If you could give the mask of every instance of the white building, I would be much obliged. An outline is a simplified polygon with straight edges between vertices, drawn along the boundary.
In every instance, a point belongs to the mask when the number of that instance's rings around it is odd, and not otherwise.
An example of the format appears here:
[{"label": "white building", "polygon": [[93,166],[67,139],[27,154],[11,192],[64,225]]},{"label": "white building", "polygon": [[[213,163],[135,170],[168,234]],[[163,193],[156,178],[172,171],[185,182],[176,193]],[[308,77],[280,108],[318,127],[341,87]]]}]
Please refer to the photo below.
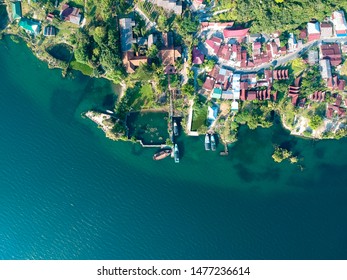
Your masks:
[{"label": "white building", "polygon": [[235,74],[233,75],[232,86],[233,94],[233,98],[237,100],[240,98],[240,81],[241,75],[239,74]]},{"label": "white building", "polygon": [[327,59],[322,59],[322,61],[321,59],[319,63],[320,65],[320,69],[321,75],[323,79],[328,79],[332,77],[330,61]]},{"label": "white building", "polygon": [[337,11],[333,12],[332,17],[333,18],[331,18],[334,25],[334,27],[335,35],[338,37],[343,37],[347,36],[347,26],[345,16],[343,11],[341,10],[339,11]]}]

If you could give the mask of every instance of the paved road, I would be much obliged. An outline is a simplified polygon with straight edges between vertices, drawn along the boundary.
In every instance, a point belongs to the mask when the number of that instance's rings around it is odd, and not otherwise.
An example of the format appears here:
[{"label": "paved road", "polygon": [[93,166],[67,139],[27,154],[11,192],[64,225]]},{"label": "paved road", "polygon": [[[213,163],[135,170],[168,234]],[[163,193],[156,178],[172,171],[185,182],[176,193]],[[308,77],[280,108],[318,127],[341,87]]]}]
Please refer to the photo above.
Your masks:
[{"label": "paved road", "polygon": [[292,53],[290,53],[282,57],[279,57],[276,61],[276,59],[269,63],[263,64],[257,67],[253,68],[243,68],[235,67],[236,72],[237,71],[248,72],[257,72],[264,69],[268,68],[271,66],[277,66],[285,64],[294,59],[300,56],[311,48],[311,47],[316,46],[321,43],[328,43],[339,42],[339,43],[343,42],[347,42],[347,38],[333,38],[329,39],[322,39],[314,41],[307,43],[304,45],[299,49]]}]

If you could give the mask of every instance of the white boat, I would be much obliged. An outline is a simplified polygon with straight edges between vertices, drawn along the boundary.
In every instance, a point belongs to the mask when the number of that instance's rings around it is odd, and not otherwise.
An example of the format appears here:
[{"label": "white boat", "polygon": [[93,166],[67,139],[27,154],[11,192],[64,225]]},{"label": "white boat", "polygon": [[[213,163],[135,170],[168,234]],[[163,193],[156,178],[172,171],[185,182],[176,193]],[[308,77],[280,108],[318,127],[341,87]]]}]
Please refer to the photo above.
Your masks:
[{"label": "white boat", "polygon": [[174,157],[175,163],[179,163],[179,152],[177,144],[175,144],[174,149]]},{"label": "white boat", "polygon": [[205,142],[204,140],[205,145],[205,149],[206,151],[211,149],[211,147],[210,136],[207,132],[205,136]]},{"label": "white boat", "polygon": [[210,138],[211,136],[211,150],[214,151],[216,150],[216,145],[215,138],[213,134],[211,134]]},{"label": "white boat", "polygon": [[174,121],[173,127],[174,135],[177,136],[178,136],[178,126],[176,121]]}]

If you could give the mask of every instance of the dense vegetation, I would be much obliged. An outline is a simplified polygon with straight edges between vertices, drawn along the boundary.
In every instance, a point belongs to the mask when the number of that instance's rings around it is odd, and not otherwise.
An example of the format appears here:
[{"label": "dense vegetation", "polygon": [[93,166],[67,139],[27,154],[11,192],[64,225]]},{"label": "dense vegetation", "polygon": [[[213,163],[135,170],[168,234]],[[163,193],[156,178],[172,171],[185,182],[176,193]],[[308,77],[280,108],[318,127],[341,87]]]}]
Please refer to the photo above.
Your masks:
[{"label": "dense vegetation", "polygon": [[251,23],[251,28],[252,32],[265,32],[270,33],[277,30],[283,31],[286,30],[293,30],[306,23],[313,18],[320,20],[324,19],[326,16],[330,16],[333,11],[341,8],[347,10],[347,0],[303,0],[299,1],[295,0],[260,0],[237,0],[236,8],[233,12],[235,19],[240,22],[247,22]]}]

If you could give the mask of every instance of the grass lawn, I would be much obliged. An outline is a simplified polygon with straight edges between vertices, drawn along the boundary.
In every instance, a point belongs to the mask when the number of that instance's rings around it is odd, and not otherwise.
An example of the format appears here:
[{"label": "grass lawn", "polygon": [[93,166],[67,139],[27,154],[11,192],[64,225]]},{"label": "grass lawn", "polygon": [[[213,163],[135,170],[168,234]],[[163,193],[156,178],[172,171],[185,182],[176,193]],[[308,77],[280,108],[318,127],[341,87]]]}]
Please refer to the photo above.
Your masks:
[{"label": "grass lawn", "polygon": [[93,68],[92,68],[88,65],[78,62],[74,60],[75,61],[71,61],[70,66],[73,69],[82,72],[84,75],[91,76],[93,72]]},{"label": "grass lawn", "polygon": [[205,106],[200,109],[196,110],[197,109],[194,109],[193,114],[192,127],[192,131],[196,131],[202,126],[206,126],[207,116],[207,106]]},{"label": "grass lawn", "polygon": [[141,86],[133,99],[133,102],[131,108],[132,106],[133,110],[139,110],[144,108],[148,109],[153,107],[155,99],[155,97],[154,93],[150,84],[145,84]]},{"label": "grass lawn", "polygon": [[290,64],[293,71],[294,76],[296,77],[303,71],[307,68],[307,64],[305,62],[302,58],[296,58]]}]

